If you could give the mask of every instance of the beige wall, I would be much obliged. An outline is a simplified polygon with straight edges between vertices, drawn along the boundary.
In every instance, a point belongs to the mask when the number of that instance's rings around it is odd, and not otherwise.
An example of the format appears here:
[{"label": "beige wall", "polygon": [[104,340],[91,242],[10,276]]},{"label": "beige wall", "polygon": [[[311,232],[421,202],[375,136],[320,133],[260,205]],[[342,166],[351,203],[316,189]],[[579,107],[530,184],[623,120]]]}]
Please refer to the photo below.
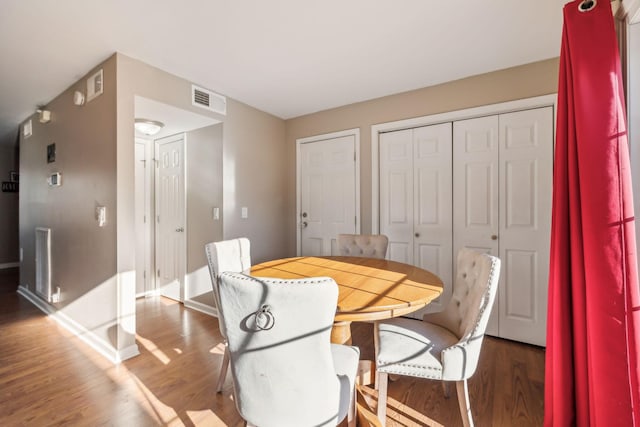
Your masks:
[{"label": "beige wall", "polygon": [[[117,54],[119,75],[118,88],[118,132],[119,150],[125,158],[119,160],[119,181],[118,200],[123,202],[120,218],[127,218],[127,226],[121,223],[122,231],[125,235],[133,230],[133,188],[128,185],[133,175],[133,148],[134,96],[137,95],[220,120],[223,124],[223,239],[245,236],[251,240],[251,254],[254,261],[271,259],[286,255],[286,244],[287,224],[282,220],[285,216],[288,197],[284,192],[287,171],[284,121],[227,97],[227,115],[222,116],[191,105],[191,82],[180,78],[121,54]],[[132,267],[133,247],[122,248],[123,271]],[[240,219],[240,209],[243,205],[249,208],[249,219]]]},{"label": "beige wall", "polygon": [[[205,244],[223,239],[223,184],[222,180],[223,124],[218,124],[186,133],[186,154],[187,162],[186,179],[187,219],[187,285],[185,291],[185,299],[189,299],[211,307],[215,306],[207,260],[204,250]],[[213,210],[216,206],[220,211],[220,220],[213,219]]]},{"label": "beige wall", "polygon": [[496,103],[548,94],[557,92],[558,68],[558,58],[543,61],[471,77],[434,86],[328,110],[292,119],[286,121],[287,164],[287,185],[286,194],[290,195],[288,201],[286,219],[288,226],[287,252],[294,254],[296,249],[295,174],[295,159],[296,139],[353,128],[360,128],[361,230],[363,234],[371,231],[371,125],[458,110]]},{"label": "beige wall", "polygon": [[[115,57],[98,66],[104,68],[104,93],[81,107],[73,105],[73,93],[77,88],[86,92],[86,84],[83,78],[49,103],[46,108],[52,112],[51,123],[40,124],[36,115],[32,116],[33,136],[20,140],[20,171],[21,175],[20,208],[20,246],[25,250],[20,272],[20,283],[35,293],[35,257],[34,248],[36,227],[47,227],[52,229],[52,285],[61,287],[61,301],[56,308],[91,332],[109,348],[118,341],[116,293],[116,191],[116,68]],[[107,223],[105,227],[99,227],[94,213],[97,205],[107,206]],[[49,187],[46,178],[54,172],[62,173],[62,187]],[[47,164],[47,144],[56,144],[56,161]]]},{"label": "beige wall", "polygon": [[[189,132],[187,144],[188,156],[188,272],[204,271],[204,241],[246,236],[252,240],[252,257],[260,261],[285,254],[286,226],[280,219],[284,217],[287,197],[283,192],[286,177],[284,121],[228,98],[227,116],[221,116],[191,105],[191,83],[121,54],[114,54],[47,105],[52,112],[52,123],[42,124],[33,116],[33,136],[20,141],[21,192],[20,197],[20,245],[24,250],[24,260],[21,264],[21,284],[35,293],[35,276],[34,231],[36,227],[50,227],[52,231],[52,260],[53,284],[62,289],[62,300],[53,307],[89,332],[92,339],[111,356],[128,357],[136,352],[135,329],[134,112],[134,99],[136,95],[214,118],[223,123],[207,130]],[[86,77],[99,68],[104,68],[104,93],[81,107],[73,106],[73,91],[86,91]],[[98,228],[94,210],[98,205],[107,207],[107,225]],[[45,179],[53,172],[61,172],[63,186],[49,188]],[[55,163],[46,164],[46,145],[56,143],[57,155]],[[191,289],[193,297],[203,297],[206,303],[205,281]],[[216,222],[211,219],[211,208],[216,205],[221,207],[222,220]],[[249,207],[249,219],[239,220],[239,204]]]},{"label": "beige wall", "polygon": [[[18,193],[0,193],[0,268],[19,262],[18,214]],[[6,136],[10,141],[0,141],[0,182],[9,181],[11,171],[18,172],[19,168],[18,161],[18,146],[16,142],[15,134]]]}]

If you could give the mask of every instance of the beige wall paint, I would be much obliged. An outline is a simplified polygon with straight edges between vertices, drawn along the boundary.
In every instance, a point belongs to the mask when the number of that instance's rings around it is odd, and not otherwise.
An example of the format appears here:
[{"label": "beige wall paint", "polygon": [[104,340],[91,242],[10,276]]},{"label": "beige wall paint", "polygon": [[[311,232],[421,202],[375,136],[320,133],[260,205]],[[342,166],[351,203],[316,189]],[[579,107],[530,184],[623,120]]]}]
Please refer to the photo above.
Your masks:
[{"label": "beige wall paint", "polygon": [[332,109],[292,119],[286,121],[287,166],[286,194],[290,195],[287,202],[287,253],[295,254],[296,246],[295,177],[296,165],[295,152],[297,139],[337,131],[354,128],[360,128],[361,218],[362,233],[371,233],[371,126],[376,124],[464,109],[479,106],[549,94],[557,92],[558,68],[558,58],[547,60],[467,78],[417,90]]},{"label": "beige wall paint", "polygon": [[[133,158],[133,148],[134,94],[220,120],[223,124],[223,239],[245,236],[251,240],[253,260],[258,261],[284,256],[287,252],[286,247],[287,224],[282,220],[285,216],[288,197],[284,192],[287,171],[284,121],[240,102],[227,97],[227,115],[222,116],[191,105],[191,82],[185,80],[121,54],[117,54],[119,75],[118,96],[118,140],[127,157],[118,164],[123,167],[122,185],[119,184],[118,197],[125,198],[131,207],[122,212],[122,217],[128,217],[127,229],[133,226],[133,193],[127,184],[133,175],[133,159],[129,162],[128,157]],[[240,219],[240,206],[249,207],[249,219]],[[133,249],[123,248],[124,263]]]},{"label": "beige wall paint", "polygon": [[[18,215],[19,193],[0,193],[0,269],[4,265],[17,263],[19,259]],[[0,141],[0,182],[9,181],[11,171],[19,172],[18,157],[18,146],[15,142],[15,135],[8,136],[10,141]]]},{"label": "beige wall paint", "polygon": [[[223,167],[224,171],[225,239],[245,236],[250,239],[252,263],[255,264],[263,261],[291,255],[287,250],[287,229],[286,214],[291,195],[287,193],[287,172],[289,168],[286,153],[284,121],[241,103],[230,100],[224,127],[224,153]],[[241,207],[248,207],[248,219],[241,219]]]},{"label": "beige wall paint", "polygon": [[[40,124],[37,115],[32,116],[33,136],[20,140],[20,158],[21,188],[19,200],[20,212],[20,245],[24,250],[24,259],[21,264],[20,283],[35,293],[35,257],[34,248],[36,227],[49,227],[52,231],[52,284],[61,288],[61,302],[55,307],[110,346],[114,346],[118,340],[116,292],[117,275],[116,264],[116,131],[116,58],[111,58],[91,71],[88,75],[99,68],[104,68],[104,93],[81,107],[73,105],[73,92],[77,89],[87,92],[84,78],[51,101],[46,107],[52,114],[51,123]],[[105,227],[99,227],[94,213],[97,205],[107,206],[107,223]],[[47,177],[54,172],[62,173],[62,187],[47,186]],[[51,143],[56,143],[56,161],[47,164],[46,147]]]},{"label": "beige wall paint", "polygon": [[[187,283],[185,295],[185,299],[190,299],[210,307],[215,306],[207,260],[204,250],[205,244],[223,239],[223,223],[222,219],[223,193],[222,170],[223,124],[218,124],[186,133],[186,148],[187,168],[186,172],[187,224]],[[213,219],[213,207],[219,208],[220,220]]]}]

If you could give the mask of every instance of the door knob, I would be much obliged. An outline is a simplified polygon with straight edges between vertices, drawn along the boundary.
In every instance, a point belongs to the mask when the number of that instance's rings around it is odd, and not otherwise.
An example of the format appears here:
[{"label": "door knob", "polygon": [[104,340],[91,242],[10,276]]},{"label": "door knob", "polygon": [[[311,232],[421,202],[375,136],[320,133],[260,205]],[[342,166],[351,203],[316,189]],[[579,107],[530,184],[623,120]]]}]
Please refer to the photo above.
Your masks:
[{"label": "door knob", "polygon": [[305,221],[301,223],[302,227],[302,228],[306,228],[308,225],[309,224]]},{"label": "door knob", "polygon": [[421,237],[420,236],[420,233],[416,233],[413,235],[417,238]]},{"label": "door knob", "polygon": [[180,227],[176,229],[176,232],[183,232],[184,230],[184,228]]},{"label": "door knob", "polygon": [[498,236],[494,234],[494,235],[491,236],[492,241],[493,240],[497,240],[498,238]]},{"label": "door knob", "polygon": [[300,215],[304,218],[305,218],[309,215],[305,212],[304,212]]}]

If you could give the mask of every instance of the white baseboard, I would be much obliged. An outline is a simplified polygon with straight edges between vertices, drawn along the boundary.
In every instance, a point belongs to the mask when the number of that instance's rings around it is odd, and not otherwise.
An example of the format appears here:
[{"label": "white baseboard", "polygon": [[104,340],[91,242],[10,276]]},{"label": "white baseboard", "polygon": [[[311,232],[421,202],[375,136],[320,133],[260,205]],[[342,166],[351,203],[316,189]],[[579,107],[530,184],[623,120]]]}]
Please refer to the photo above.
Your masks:
[{"label": "white baseboard", "polygon": [[15,268],[20,266],[20,263],[18,262],[13,262],[9,263],[0,263],[0,269],[4,269]]},{"label": "white baseboard", "polygon": [[218,318],[218,313],[217,308],[189,299],[185,299],[183,302],[183,305],[188,308],[193,309],[214,317]]},{"label": "white baseboard", "polygon": [[27,288],[21,285],[17,292],[46,314],[51,317],[62,326],[106,358],[116,364],[139,354],[138,346],[135,344],[118,351],[102,339],[98,337],[92,332],[38,297]]}]

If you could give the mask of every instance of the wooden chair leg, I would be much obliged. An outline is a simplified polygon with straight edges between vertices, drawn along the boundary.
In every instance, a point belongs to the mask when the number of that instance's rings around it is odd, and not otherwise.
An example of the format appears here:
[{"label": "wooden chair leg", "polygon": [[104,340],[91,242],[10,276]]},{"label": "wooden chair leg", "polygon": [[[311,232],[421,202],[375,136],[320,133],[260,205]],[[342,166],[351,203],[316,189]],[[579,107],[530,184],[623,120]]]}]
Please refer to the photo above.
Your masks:
[{"label": "wooden chair leg", "polygon": [[[374,350],[374,364],[378,363],[377,362],[378,346],[378,322],[374,322],[373,324]],[[375,372],[374,385],[374,389],[378,391],[379,385],[379,376],[376,370]]]},{"label": "wooden chair leg", "polygon": [[356,427],[357,413],[356,415],[357,399],[357,385],[354,385],[354,388],[350,403],[347,417],[348,423],[348,427]]},{"label": "wooden chair leg", "polygon": [[456,386],[458,399],[461,415],[464,427],[473,427],[474,425],[472,417],[470,404],[468,390],[468,385],[466,380],[461,381],[457,381]]},{"label": "wooden chair leg", "polygon": [[450,398],[450,385],[448,381],[442,381],[443,391],[445,398]]},{"label": "wooden chair leg", "polygon": [[383,427],[386,425],[387,388],[388,384],[388,373],[376,372],[376,381],[378,384],[378,400],[377,415]]},{"label": "wooden chair leg", "polygon": [[228,347],[225,342],[224,354],[217,384],[216,388],[216,392],[221,394],[226,377],[226,376],[229,365],[229,361],[230,357]]}]

